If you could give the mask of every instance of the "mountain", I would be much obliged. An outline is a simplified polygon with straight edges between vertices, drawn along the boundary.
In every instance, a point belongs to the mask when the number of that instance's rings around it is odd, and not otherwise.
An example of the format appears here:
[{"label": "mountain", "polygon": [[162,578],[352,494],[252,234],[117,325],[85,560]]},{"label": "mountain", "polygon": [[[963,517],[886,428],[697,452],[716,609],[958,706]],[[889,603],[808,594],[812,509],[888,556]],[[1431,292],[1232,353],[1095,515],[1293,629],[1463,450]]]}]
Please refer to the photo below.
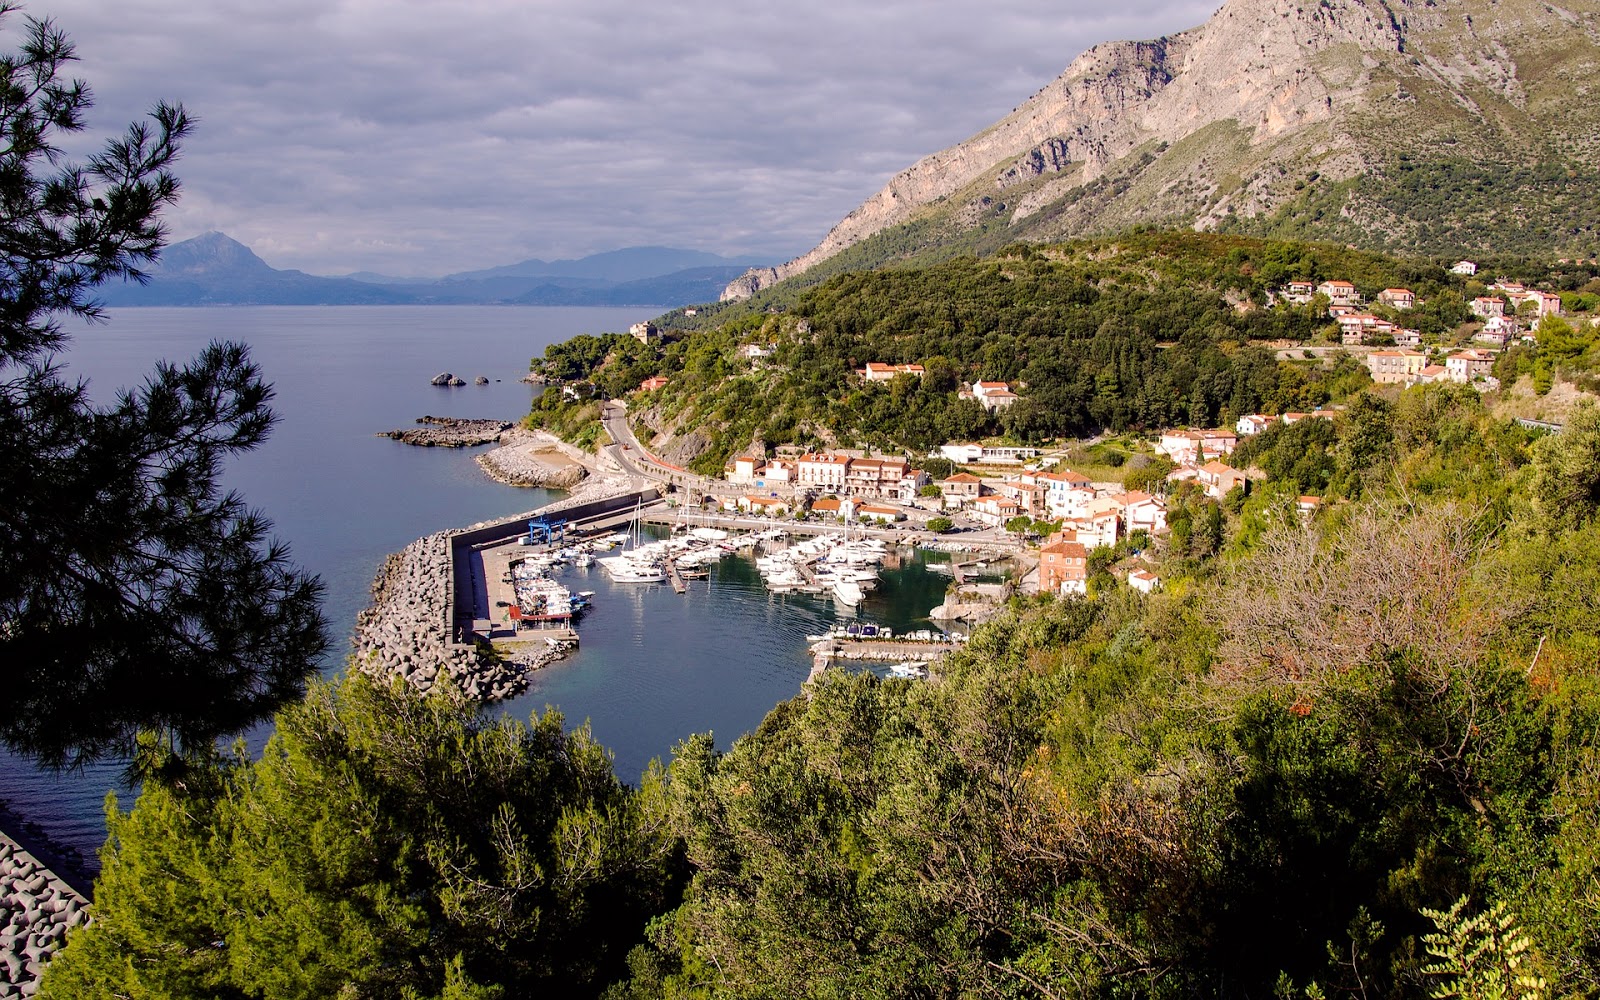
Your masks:
[{"label": "mountain", "polygon": [[333,278],[313,276],[296,270],[275,270],[244,245],[221,233],[211,232],[167,247],[148,284],[128,283],[103,287],[101,298],[109,306],[423,304],[636,305],[669,306],[714,301],[724,286],[750,265],[751,260],[663,247],[628,248],[570,261],[533,261],[435,279],[400,278],[370,273]]},{"label": "mountain", "polygon": [[809,281],[843,269],[992,249],[1020,240],[1051,240],[1148,224],[1337,240],[1377,249],[1447,255],[1493,250],[1587,256],[1600,255],[1600,107],[1591,88],[1600,55],[1600,3],[1595,0],[1315,0],[1228,0],[1204,26],[1161,39],[1096,45],[1010,114],[967,140],[915,162],[835,226],[814,250],[775,268],[751,270],[724,291],[730,300],[804,273]]},{"label": "mountain", "polygon": [[398,304],[416,301],[405,292],[347,279],[312,276],[296,270],[278,270],[265,263],[246,246],[216,231],[166,247],[158,265],[150,270],[151,279],[148,284],[125,283],[102,286],[99,297],[108,306]]},{"label": "mountain", "polygon": [[637,281],[694,269],[718,267],[746,268],[760,262],[747,258],[729,258],[706,252],[665,247],[651,246],[627,248],[595,254],[580,259],[549,261],[533,259],[510,265],[449,275],[441,280],[456,281],[508,277],[549,277],[591,279],[614,283]]}]

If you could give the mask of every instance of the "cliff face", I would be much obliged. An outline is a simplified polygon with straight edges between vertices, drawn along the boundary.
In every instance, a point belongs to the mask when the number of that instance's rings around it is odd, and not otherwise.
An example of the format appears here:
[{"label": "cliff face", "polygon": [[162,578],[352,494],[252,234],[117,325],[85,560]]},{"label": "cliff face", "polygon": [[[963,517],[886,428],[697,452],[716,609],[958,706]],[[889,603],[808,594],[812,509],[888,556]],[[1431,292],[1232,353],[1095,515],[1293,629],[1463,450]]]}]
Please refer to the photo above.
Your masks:
[{"label": "cliff face", "polygon": [[[1372,117],[1431,110],[1417,105],[1417,92],[1441,99],[1469,118],[1490,116],[1479,94],[1526,108],[1528,92],[1514,49],[1559,51],[1556,61],[1570,68],[1592,58],[1600,38],[1600,5],[1591,0],[1554,7],[1531,0],[1366,0],[1228,0],[1210,21],[1195,29],[1153,41],[1108,43],[1093,47],[1015,111],[981,133],[914,163],[834,227],[814,250],[781,266],[749,272],[727,288],[723,298],[738,298],[802,272],[889,227],[928,215],[939,199],[996,199],[1013,224],[1131,164],[1136,153],[1161,165],[1151,172],[1164,180],[1139,193],[1146,204],[1084,214],[1063,227],[1080,231],[1150,218],[1206,226],[1229,212],[1257,216],[1291,197],[1292,184],[1276,190],[1265,167],[1316,163],[1318,175],[1334,179],[1360,176],[1374,156]],[[1384,141],[1404,144],[1427,135],[1435,121],[1392,125]]]}]

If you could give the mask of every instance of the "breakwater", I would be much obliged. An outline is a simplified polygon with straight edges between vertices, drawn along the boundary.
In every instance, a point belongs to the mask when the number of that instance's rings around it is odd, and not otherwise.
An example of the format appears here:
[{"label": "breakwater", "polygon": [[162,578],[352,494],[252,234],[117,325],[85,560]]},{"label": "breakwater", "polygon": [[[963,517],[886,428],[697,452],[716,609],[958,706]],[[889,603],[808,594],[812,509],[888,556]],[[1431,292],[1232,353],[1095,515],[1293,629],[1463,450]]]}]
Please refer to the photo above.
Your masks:
[{"label": "breakwater", "polygon": [[88,918],[88,901],[47,867],[39,858],[4,833],[0,833],[0,1000],[18,1000],[36,995],[43,967],[53,953],[60,948],[68,931],[85,923]]},{"label": "breakwater", "polygon": [[528,670],[549,656],[533,649],[521,657],[498,654],[486,637],[491,614],[480,549],[513,540],[526,533],[529,519],[558,512],[571,523],[608,516],[656,499],[654,490],[640,491],[624,480],[611,480],[613,495],[570,497],[538,510],[420,538],[385,560],[372,585],[373,604],[358,615],[352,639],[354,667],[377,678],[400,677],[423,693],[447,681],[475,700],[499,701],[526,691]]}]

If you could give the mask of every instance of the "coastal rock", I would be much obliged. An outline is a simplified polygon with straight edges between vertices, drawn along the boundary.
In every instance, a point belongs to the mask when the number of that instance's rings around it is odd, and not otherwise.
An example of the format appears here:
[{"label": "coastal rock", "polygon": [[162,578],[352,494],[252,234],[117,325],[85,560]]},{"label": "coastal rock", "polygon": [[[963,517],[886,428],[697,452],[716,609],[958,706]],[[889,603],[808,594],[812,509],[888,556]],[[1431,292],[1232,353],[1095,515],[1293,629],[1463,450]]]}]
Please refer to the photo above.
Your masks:
[{"label": "coastal rock", "polygon": [[436,386],[445,386],[450,385],[455,377],[453,374],[448,372],[442,372],[435,376],[430,380],[430,384]]},{"label": "coastal rock", "polygon": [[426,447],[465,447],[498,442],[503,434],[515,425],[507,421],[426,416],[415,421],[423,427],[380,432],[378,436],[394,439],[410,445]]},{"label": "coastal rock", "polygon": [[489,379],[485,376],[481,375],[476,377],[474,381],[476,385],[480,385],[480,386],[489,384]]}]

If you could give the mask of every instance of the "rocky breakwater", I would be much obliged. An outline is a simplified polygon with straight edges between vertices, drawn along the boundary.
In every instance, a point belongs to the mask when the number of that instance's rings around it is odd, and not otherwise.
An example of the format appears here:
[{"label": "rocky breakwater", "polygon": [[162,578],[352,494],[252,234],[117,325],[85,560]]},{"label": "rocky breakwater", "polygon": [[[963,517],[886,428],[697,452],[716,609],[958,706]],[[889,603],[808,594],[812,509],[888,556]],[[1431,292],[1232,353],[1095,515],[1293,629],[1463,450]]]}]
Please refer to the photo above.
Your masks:
[{"label": "rocky breakwater", "polygon": [[393,439],[409,445],[425,447],[467,447],[499,442],[504,434],[515,426],[509,422],[485,419],[467,419],[424,415],[416,420],[419,427],[381,432],[377,436]]},{"label": "rocky breakwater", "polygon": [[59,879],[30,853],[5,834],[0,833],[0,1000],[13,1000],[35,996],[43,967],[53,953],[61,947],[68,931],[87,922],[87,901]]},{"label": "rocky breakwater", "polygon": [[528,685],[524,666],[504,661],[485,647],[451,642],[451,531],[422,537],[388,558],[373,584],[373,605],[358,616],[353,638],[356,668],[377,678],[401,677],[425,694],[441,683],[450,683],[476,700],[498,700],[521,693]]},{"label": "rocky breakwater", "polygon": [[584,479],[589,473],[587,465],[591,458],[578,449],[545,432],[509,427],[499,438],[502,446],[476,457],[477,464],[492,478],[512,486],[569,489]]}]

